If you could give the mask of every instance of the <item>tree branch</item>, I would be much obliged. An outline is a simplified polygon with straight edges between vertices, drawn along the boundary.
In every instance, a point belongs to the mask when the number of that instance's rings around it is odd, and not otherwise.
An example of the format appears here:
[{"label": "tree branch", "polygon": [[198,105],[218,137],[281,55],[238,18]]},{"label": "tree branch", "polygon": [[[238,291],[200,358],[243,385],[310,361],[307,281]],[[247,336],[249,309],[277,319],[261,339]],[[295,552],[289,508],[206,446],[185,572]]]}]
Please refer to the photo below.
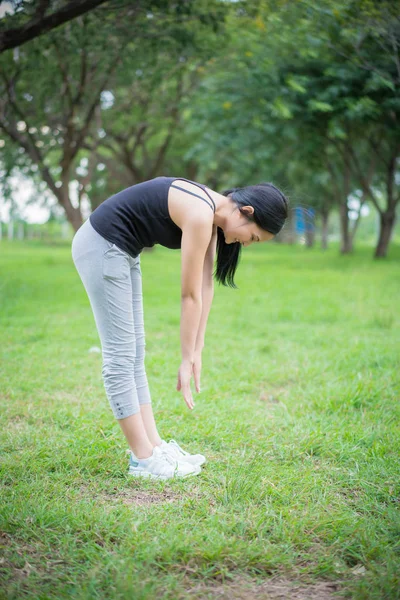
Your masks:
[{"label": "tree branch", "polygon": [[121,58],[120,53],[117,53],[117,57],[110,65],[104,77],[94,94],[93,100],[91,104],[84,120],[84,123],[76,138],[71,140],[69,147],[65,146],[64,153],[61,162],[63,169],[67,169],[77,154],[82,145],[84,139],[87,134],[96,109],[100,101],[100,95],[113,71],[116,67]]},{"label": "tree branch", "polygon": [[370,183],[364,176],[360,165],[357,157],[351,145],[352,144],[347,144],[347,148],[352,159],[362,188],[365,193],[369,195],[374,205],[380,214],[383,212],[371,188]]},{"label": "tree branch", "polygon": [[71,0],[70,2],[52,14],[47,16],[43,16],[44,12],[43,10],[37,10],[34,17],[26,24],[18,28],[10,29],[0,33],[0,53],[8,49],[14,48],[59,26],[68,21],[93,9],[110,0]]}]

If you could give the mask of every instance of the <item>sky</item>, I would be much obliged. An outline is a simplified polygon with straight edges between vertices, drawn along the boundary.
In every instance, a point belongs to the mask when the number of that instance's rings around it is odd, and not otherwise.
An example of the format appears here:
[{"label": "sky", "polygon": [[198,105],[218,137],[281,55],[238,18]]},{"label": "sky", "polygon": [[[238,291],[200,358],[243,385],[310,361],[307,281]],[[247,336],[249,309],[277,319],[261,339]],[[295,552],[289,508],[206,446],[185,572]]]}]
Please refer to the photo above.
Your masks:
[{"label": "sky", "polygon": [[[50,207],[54,207],[58,204],[53,195],[48,192],[44,192],[42,199],[31,204],[28,202],[37,196],[37,191],[34,187],[30,179],[15,176],[10,178],[10,184],[13,189],[13,200],[16,205],[19,216],[29,223],[45,223],[48,219],[50,215]],[[0,191],[0,220],[3,222],[9,222],[10,218],[10,202],[6,201]],[[57,206],[55,209],[56,214],[64,215],[64,211],[61,207]],[[48,206],[41,206],[45,201]]]},{"label": "sky", "polygon": [[[10,179],[10,183],[13,189],[13,200],[17,207],[19,215],[24,220],[29,223],[45,223],[50,217],[50,207],[56,215],[65,216],[65,211],[58,203],[53,194],[47,191],[43,193],[42,197],[32,202],[33,199],[37,198],[38,193],[30,179],[15,176]],[[8,223],[10,219],[10,202],[7,202],[0,192],[0,221]],[[73,180],[70,184],[70,195],[71,203],[76,207],[78,206],[77,195],[77,190],[78,182]],[[90,211],[89,201],[84,198],[81,204],[82,215],[84,219],[88,218]]]},{"label": "sky", "polygon": [[[10,182],[14,190],[13,197],[14,201],[18,207],[18,211],[23,219],[30,223],[45,223],[49,217],[50,213],[49,208],[42,208],[38,202],[32,205],[27,205],[27,201],[29,201],[34,193],[34,188],[31,181],[29,180],[13,177]],[[9,222],[10,210],[10,203],[5,201],[4,197],[0,193],[0,220],[3,222]]]},{"label": "sky", "polygon": [[7,13],[11,14],[14,12],[13,9],[11,2],[3,1],[2,3],[0,0],[0,18],[3,18]]}]

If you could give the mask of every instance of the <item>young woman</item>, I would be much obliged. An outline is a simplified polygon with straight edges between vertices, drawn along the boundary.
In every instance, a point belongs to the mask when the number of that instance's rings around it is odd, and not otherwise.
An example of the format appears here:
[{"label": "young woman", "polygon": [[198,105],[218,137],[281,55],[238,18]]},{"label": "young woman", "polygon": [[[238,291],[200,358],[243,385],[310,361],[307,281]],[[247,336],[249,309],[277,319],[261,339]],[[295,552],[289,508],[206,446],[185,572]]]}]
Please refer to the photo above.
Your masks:
[{"label": "young woman", "polygon": [[[288,204],[284,195],[271,182],[225,190],[220,194],[199,183],[183,178],[159,177],[130,187],[109,198],[99,205],[73,237],[72,257],[89,299],[102,346],[102,374],[107,397],[130,447],[129,474],[157,478],[184,477],[198,474],[205,458],[202,454],[191,455],[180,447],[175,440],[162,440],[155,424],[145,366],[145,341],[140,254],[143,248],[159,244],[172,249],[181,248],[181,322],[180,329],[182,360],[178,373],[177,390],[181,391],[189,410],[194,407],[190,384],[193,374],[196,391],[200,391],[201,358],[207,321],[213,297],[213,274],[219,283],[236,288],[233,280],[242,248],[257,243],[268,241],[281,230],[288,215]],[[216,251],[218,265],[213,273]]]}]

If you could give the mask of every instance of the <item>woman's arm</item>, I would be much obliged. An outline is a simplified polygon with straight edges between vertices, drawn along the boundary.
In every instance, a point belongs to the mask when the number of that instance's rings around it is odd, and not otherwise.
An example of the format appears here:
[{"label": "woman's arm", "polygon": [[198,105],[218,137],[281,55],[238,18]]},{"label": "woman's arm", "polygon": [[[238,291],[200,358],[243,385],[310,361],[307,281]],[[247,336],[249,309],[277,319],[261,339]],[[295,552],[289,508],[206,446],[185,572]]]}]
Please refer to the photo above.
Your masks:
[{"label": "woman's arm", "polygon": [[[181,326],[180,331],[181,335],[182,361],[193,363],[194,353],[202,316],[203,290],[203,282],[206,257],[212,235],[212,221],[210,224],[210,216],[202,211],[193,211],[192,215],[187,218],[182,229],[181,254]],[[209,269],[205,277],[208,282]]]},{"label": "woman's arm", "polygon": [[213,299],[214,293],[213,271],[214,267],[214,261],[216,252],[217,238],[217,226],[213,224],[213,230],[212,237],[207,250],[204,261],[202,283],[202,311],[195,346],[195,352],[202,351],[204,345],[206,328],[207,322]]},{"label": "woman's arm", "polygon": [[202,313],[202,292],[205,257],[212,235],[212,216],[201,209],[197,208],[187,215],[182,227],[181,256],[182,269],[181,276],[181,320],[180,329],[182,353],[182,362],[178,372],[177,391],[181,390],[188,406],[191,410],[194,405],[192,394],[190,387],[190,382],[195,362],[195,349]]}]

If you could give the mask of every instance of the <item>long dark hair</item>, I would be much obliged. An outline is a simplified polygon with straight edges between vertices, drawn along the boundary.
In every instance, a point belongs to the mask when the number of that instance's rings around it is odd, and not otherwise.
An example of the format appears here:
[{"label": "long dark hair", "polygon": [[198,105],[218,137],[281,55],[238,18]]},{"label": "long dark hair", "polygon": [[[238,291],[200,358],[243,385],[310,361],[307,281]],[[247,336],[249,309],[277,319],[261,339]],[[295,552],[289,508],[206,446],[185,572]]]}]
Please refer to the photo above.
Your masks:
[{"label": "long dark hair", "polygon": [[[241,188],[233,188],[222,191],[222,195],[230,197],[237,206],[240,211],[249,221],[254,222],[262,229],[275,235],[280,232],[288,216],[289,202],[283,193],[271,183],[264,182],[258,184]],[[225,286],[237,288],[234,282],[234,276],[239,262],[242,249],[241,243],[237,242],[227,245],[222,228],[217,227],[217,263],[214,275],[218,282]],[[255,209],[251,216],[241,210],[243,206],[251,206]]]}]

